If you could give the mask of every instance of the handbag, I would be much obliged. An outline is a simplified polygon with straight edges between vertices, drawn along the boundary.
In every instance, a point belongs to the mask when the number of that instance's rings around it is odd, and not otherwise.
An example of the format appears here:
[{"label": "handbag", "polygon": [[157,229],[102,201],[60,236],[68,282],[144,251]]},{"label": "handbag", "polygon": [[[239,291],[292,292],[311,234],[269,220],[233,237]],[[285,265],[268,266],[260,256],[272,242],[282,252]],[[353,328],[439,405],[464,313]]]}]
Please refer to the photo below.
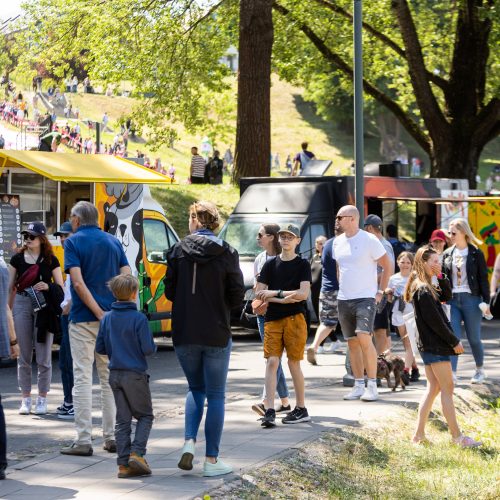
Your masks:
[{"label": "handbag", "polygon": [[266,314],[268,306],[268,302],[260,300],[261,299],[254,299],[251,304],[253,313],[257,315],[263,316]]},{"label": "handbag", "polygon": [[39,263],[32,265],[19,277],[15,283],[15,287],[17,292],[22,292],[27,288],[32,286],[39,277],[40,268]]},{"label": "handbag", "polygon": [[495,319],[500,319],[500,287],[492,296],[490,302],[490,309],[491,313]]}]

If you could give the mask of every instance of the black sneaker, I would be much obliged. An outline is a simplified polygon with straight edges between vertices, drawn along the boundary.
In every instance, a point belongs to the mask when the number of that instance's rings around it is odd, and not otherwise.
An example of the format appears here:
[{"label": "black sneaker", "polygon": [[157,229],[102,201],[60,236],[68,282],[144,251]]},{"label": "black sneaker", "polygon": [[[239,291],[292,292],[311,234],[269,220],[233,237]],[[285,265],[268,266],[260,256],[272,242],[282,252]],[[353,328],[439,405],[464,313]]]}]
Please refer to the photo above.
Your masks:
[{"label": "black sneaker", "polygon": [[58,415],[67,415],[70,411],[73,412],[73,406],[72,404],[68,404],[65,402],[55,410]]},{"label": "black sneaker", "polygon": [[405,386],[410,384],[410,373],[406,371],[404,371],[401,376],[401,378]]},{"label": "black sneaker", "polygon": [[295,407],[295,409],[282,419],[282,424],[295,424],[303,422],[307,422],[311,420],[310,416],[309,416],[306,408]]},{"label": "black sneaker", "polygon": [[276,413],[274,409],[270,408],[266,410],[264,417],[261,418],[261,426],[264,427],[269,428],[274,427],[276,426],[275,419]]},{"label": "black sneaker", "polygon": [[281,404],[279,408],[276,411],[276,413],[289,412],[291,411],[291,407],[290,404],[286,406],[285,406]]},{"label": "black sneaker", "polygon": [[417,368],[412,368],[411,373],[410,380],[411,382],[415,382],[419,381],[420,376],[419,369]]}]

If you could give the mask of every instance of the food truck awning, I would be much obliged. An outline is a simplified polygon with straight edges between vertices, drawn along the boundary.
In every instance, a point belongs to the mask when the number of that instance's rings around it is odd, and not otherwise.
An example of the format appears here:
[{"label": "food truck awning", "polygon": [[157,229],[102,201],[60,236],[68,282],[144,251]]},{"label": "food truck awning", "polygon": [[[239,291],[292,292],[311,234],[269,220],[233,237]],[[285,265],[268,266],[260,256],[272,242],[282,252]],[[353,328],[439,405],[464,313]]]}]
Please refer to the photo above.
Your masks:
[{"label": "food truck awning", "polygon": [[96,155],[32,151],[0,150],[0,173],[5,168],[24,167],[54,181],[73,182],[105,182],[128,183],[147,183],[152,184],[171,183],[170,178],[155,171],[122,158],[109,155]]}]

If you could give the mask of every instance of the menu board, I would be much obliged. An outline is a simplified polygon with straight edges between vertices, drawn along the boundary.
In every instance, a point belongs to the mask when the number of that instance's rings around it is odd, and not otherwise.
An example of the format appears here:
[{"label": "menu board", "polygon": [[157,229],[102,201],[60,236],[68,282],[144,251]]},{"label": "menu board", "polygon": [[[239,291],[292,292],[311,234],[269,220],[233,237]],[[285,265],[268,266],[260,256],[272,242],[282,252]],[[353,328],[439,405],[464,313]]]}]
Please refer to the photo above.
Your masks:
[{"label": "menu board", "polygon": [[7,263],[10,259],[16,253],[16,249],[22,245],[20,230],[21,232],[21,225],[20,202],[19,195],[0,194],[0,256],[2,256]]}]

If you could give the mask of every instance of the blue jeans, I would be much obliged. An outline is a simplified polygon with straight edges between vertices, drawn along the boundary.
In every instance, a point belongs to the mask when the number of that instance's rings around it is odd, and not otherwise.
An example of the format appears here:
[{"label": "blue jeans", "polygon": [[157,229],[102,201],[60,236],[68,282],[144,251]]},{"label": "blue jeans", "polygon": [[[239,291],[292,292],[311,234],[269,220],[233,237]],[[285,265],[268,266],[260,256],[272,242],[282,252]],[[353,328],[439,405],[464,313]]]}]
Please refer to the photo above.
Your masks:
[{"label": "blue jeans", "polygon": [[[481,338],[481,327],[482,313],[478,306],[481,301],[480,296],[475,296],[469,293],[464,292],[462,293],[454,293],[452,299],[449,303],[451,306],[451,323],[455,336],[460,339],[461,337],[461,323],[463,320],[467,337],[477,367],[483,367],[484,353]],[[451,357],[453,371],[457,372],[458,356]]]},{"label": "blue jeans", "polygon": [[[277,371],[277,386],[276,386],[278,394],[281,399],[289,397],[289,393],[285,377],[280,360]],[[259,332],[262,342],[264,341],[264,325],[265,321],[264,316],[257,315],[257,321]],[[266,399],[265,387],[264,386],[262,398]]]},{"label": "blue jeans", "polygon": [[205,423],[206,456],[216,458],[219,453],[219,448],[224,422],[225,389],[231,350],[232,342],[230,339],[226,347],[214,347],[199,345],[179,345],[174,348],[180,364],[188,381],[189,389],[186,399],[185,412],[185,440],[191,439],[196,440],[200,424],[203,417],[205,398],[208,402]]},{"label": "blue jeans", "polygon": [[74,383],[73,374],[73,363],[70,346],[69,337],[69,315],[62,315],[61,318],[62,338],[59,353],[59,365],[61,373],[62,387],[63,385],[64,400],[68,405],[73,403],[72,391]]},{"label": "blue jeans", "polygon": [[0,471],[5,470],[7,466],[7,460],[6,453],[7,443],[6,426],[4,413],[3,408],[1,401],[1,394],[0,396]]}]

